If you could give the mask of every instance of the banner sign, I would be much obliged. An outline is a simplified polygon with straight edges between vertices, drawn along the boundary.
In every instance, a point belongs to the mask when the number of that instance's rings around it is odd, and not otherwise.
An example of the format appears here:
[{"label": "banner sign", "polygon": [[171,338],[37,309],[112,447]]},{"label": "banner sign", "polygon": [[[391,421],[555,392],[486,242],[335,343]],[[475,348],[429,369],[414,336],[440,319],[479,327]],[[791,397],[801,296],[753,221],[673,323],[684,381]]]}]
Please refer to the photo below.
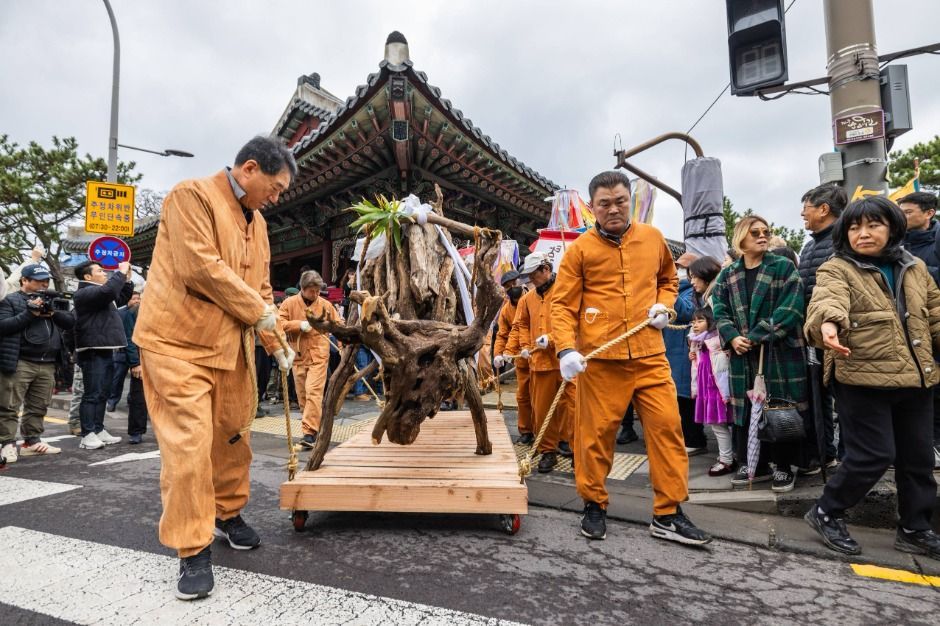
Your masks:
[{"label": "banner sign", "polygon": [[85,228],[86,232],[132,237],[134,233],[135,187],[131,185],[127,185],[94,181],[86,181],[86,201]]}]

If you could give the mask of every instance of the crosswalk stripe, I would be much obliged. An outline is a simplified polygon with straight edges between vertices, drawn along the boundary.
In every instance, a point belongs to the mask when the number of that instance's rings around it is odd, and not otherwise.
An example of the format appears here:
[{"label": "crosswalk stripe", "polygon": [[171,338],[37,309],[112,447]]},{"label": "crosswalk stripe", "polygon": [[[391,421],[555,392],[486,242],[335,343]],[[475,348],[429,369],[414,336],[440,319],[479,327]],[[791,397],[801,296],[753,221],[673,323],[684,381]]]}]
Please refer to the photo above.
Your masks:
[{"label": "crosswalk stripe", "polygon": [[[41,437],[42,442],[50,443],[64,440],[69,439],[73,439],[77,437],[74,435],[69,434],[65,435],[62,435],[46,437],[45,436]],[[17,445],[21,446],[24,444],[24,440],[18,440]]]},{"label": "crosswalk stripe", "polygon": [[0,477],[0,506],[6,505],[65,492],[81,488],[81,485],[76,485],[32,480],[23,478],[5,477]]},{"label": "crosswalk stripe", "polygon": [[93,466],[111,464],[142,460],[159,458],[160,454],[159,449],[142,453],[128,453],[115,457],[101,461],[90,463],[89,466]]},{"label": "crosswalk stripe", "polygon": [[0,528],[0,544],[17,548],[0,551],[0,601],[23,609],[82,624],[204,624],[290,624],[305,623],[328,624],[510,624],[500,620],[456,611],[223,567],[213,567],[216,584],[214,594],[205,600],[182,602],[173,596],[178,568],[178,559],[139,551],[80,540],[12,526]]}]

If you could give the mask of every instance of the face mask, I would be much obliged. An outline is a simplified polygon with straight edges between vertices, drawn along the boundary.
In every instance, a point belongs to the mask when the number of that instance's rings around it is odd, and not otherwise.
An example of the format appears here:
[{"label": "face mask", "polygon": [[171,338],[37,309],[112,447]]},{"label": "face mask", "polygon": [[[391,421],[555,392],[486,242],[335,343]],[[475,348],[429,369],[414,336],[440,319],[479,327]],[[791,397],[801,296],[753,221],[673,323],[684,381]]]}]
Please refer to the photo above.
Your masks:
[{"label": "face mask", "polygon": [[687,280],[688,278],[688,272],[686,268],[677,268],[677,275],[679,280]]},{"label": "face mask", "polygon": [[515,305],[523,293],[523,286],[516,286],[511,288],[506,292],[510,300]]}]

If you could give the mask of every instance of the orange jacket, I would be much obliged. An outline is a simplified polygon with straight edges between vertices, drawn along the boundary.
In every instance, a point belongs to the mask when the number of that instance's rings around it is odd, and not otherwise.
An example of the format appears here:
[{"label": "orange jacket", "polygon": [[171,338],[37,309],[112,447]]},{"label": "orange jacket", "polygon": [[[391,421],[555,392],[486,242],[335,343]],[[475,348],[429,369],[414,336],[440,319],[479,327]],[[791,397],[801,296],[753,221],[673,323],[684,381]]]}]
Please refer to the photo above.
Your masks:
[{"label": "orange jacket", "polygon": [[524,294],[519,300],[506,350],[509,354],[519,354],[524,347],[531,352],[531,357],[528,361],[529,368],[533,371],[547,371],[559,369],[559,362],[556,355],[557,351],[551,342],[548,349],[536,349],[536,339],[544,334],[551,334],[552,327],[550,315],[551,309],[551,303],[558,286],[557,279],[555,285],[542,296],[534,289]]},{"label": "orange jacket", "polygon": [[[211,368],[235,370],[238,351],[242,349],[242,328],[256,324],[263,313],[266,304],[274,304],[269,280],[270,256],[266,223],[259,211],[254,211],[252,222],[248,225],[224,170],[211,177],[185,181],[175,186],[164,201],[151,265],[142,299],[133,339],[140,348]],[[263,332],[261,338],[269,354],[277,347],[274,337]]]},{"label": "orange jacket", "polygon": [[[301,294],[296,294],[285,299],[279,307],[279,318],[287,335],[288,340],[293,348],[297,353],[297,361],[304,365],[310,365],[328,360],[330,349],[328,336],[314,329],[305,333],[300,330],[301,323],[306,320],[306,313],[307,307]],[[315,316],[322,316],[325,312],[328,319],[339,321],[339,317],[334,306],[328,301],[318,296],[316,301],[309,307]]]},{"label": "orange jacket", "polygon": [[[493,356],[509,353],[508,349],[510,337],[513,327],[513,323],[518,306],[518,300],[517,305],[513,305],[507,297],[497,319],[497,332],[495,341]],[[529,368],[528,360],[519,358],[514,363],[516,368]]]},{"label": "orange jacket", "polygon": [[[575,349],[584,354],[621,335],[648,318],[648,309],[658,302],[670,308],[674,307],[678,292],[676,268],[665,239],[658,229],[644,223],[633,223],[624,234],[619,245],[603,237],[593,228],[576,239],[568,248],[561,262],[555,286],[551,316],[554,333],[555,353],[568,349]],[[596,357],[603,359],[628,359],[665,353],[665,347],[661,331],[648,327]]]}]

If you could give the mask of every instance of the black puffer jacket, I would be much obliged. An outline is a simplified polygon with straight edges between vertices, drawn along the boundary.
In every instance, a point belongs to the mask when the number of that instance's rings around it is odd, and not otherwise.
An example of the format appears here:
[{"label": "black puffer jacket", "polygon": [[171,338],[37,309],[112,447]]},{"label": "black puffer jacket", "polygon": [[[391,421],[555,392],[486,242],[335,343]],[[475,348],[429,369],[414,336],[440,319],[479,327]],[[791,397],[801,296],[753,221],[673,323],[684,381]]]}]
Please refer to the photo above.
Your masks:
[{"label": "black puffer jacket", "polygon": [[936,222],[932,222],[929,228],[925,230],[907,231],[904,242],[904,248],[916,257],[924,261],[927,267],[929,274],[933,277],[934,281],[940,283],[940,258],[938,258],[937,243],[937,236],[940,231],[940,225]]},{"label": "black puffer jacket", "polygon": [[811,239],[803,248],[800,255],[799,272],[804,287],[804,302],[808,304],[811,298],[813,290],[816,284],[816,273],[819,267],[833,255],[833,249],[832,236],[834,224],[816,233],[811,233]]},{"label": "black puffer jacket", "polygon": [[71,329],[76,322],[71,312],[55,311],[51,318],[41,318],[33,315],[27,308],[28,295],[19,291],[10,294],[0,302],[0,373],[13,374],[22,355],[21,350],[26,349],[30,352],[28,360],[46,362],[56,362],[64,357],[63,346],[60,330]]},{"label": "black puffer jacket", "polygon": [[103,285],[82,280],[73,296],[73,301],[77,320],[76,324],[75,341],[77,351],[89,349],[124,349],[127,344],[123,323],[116,308],[127,303],[133,294],[133,281],[127,281],[124,273],[114,272]]}]

